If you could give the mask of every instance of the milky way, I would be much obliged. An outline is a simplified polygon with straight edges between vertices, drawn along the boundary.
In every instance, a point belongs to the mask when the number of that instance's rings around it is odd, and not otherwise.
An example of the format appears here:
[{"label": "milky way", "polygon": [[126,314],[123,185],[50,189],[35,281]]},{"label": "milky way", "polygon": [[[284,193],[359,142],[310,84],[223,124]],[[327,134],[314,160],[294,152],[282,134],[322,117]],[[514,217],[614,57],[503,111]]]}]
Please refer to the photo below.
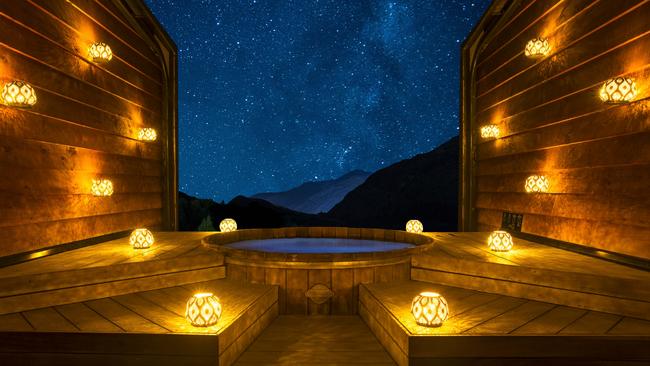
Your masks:
[{"label": "milky way", "polygon": [[180,190],[192,195],[226,201],[239,194],[248,195],[265,191],[282,191],[309,180],[333,179],[355,169],[374,171],[398,161],[432,149],[458,133],[459,46],[491,1],[433,0],[342,0],[324,1],[146,0],[151,9],[175,41],[179,49],[179,162]]}]

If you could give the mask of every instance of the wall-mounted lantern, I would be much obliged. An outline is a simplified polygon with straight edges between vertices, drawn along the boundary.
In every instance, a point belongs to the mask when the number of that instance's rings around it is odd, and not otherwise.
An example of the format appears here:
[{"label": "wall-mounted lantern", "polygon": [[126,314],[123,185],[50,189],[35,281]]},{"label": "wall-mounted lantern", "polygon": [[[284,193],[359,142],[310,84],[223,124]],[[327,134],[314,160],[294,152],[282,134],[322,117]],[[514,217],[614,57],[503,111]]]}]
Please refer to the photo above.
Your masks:
[{"label": "wall-mounted lantern", "polygon": [[487,124],[489,125],[482,126],[480,129],[480,133],[482,138],[486,139],[493,138],[499,138],[500,134],[500,130],[499,127],[493,124]]},{"label": "wall-mounted lantern", "polygon": [[440,327],[448,317],[449,313],[448,303],[444,297],[437,293],[433,292],[422,292],[413,298],[411,308],[411,312],[416,321],[417,324],[429,327]]},{"label": "wall-mounted lantern", "polygon": [[108,179],[92,179],[91,193],[95,196],[111,196],[113,193],[113,186],[112,182]]},{"label": "wall-mounted lantern", "polygon": [[219,227],[220,231],[223,232],[229,232],[236,231],[237,229],[237,224],[235,220],[231,218],[225,218],[220,222]]},{"label": "wall-mounted lantern", "polygon": [[538,38],[534,38],[529,41],[528,42],[525,47],[525,56],[532,58],[536,58],[543,57],[549,54],[551,49],[550,43],[547,38],[539,37]]},{"label": "wall-mounted lantern", "polygon": [[32,86],[25,82],[16,80],[4,84],[2,92],[2,102],[5,106],[20,108],[30,108],[36,104],[37,100],[35,91]]},{"label": "wall-mounted lantern", "polygon": [[633,101],[637,94],[636,83],[634,78],[624,77],[615,77],[617,78],[610,79],[604,82],[599,92],[600,97],[603,102],[615,104]]},{"label": "wall-mounted lantern", "polygon": [[488,238],[488,246],[490,250],[500,252],[506,252],[512,249],[513,245],[513,241],[512,237],[508,232],[500,230],[492,232]]},{"label": "wall-mounted lantern", "polygon": [[138,139],[142,141],[155,141],[157,138],[157,134],[155,129],[151,128],[141,128],[138,133]]},{"label": "wall-mounted lantern", "polygon": [[550,185],[548,179],[543,175],[532,175],[527,178],[525,184],[525,191],[528,193],[543,193],[548,192]]},{"label": "wall-mounted lantern", "polygon": [[194,295],[187,301],[186,308],[185,317],[193,326],[200,327],[206,327],[214,325],[217,323],[221,316],[222,311],[222,307],[218,298],[211,293],[199,293]]},{"label": "wall-mounted lantern", "polygon": [[96,63],[106,63],[111,60],[113,55],[110,46],[105,43],[101,42],[95,42],[89,46],[88,51],[88,55],[91,60]]},{"label": "wall-mounted lantern", "polygon": [[135,249],[145,249],[150,247],[154,242],[154,237],[151,231],[145,228],[138,228],[133,231],[130,236],[130,242],[131,246]]}]

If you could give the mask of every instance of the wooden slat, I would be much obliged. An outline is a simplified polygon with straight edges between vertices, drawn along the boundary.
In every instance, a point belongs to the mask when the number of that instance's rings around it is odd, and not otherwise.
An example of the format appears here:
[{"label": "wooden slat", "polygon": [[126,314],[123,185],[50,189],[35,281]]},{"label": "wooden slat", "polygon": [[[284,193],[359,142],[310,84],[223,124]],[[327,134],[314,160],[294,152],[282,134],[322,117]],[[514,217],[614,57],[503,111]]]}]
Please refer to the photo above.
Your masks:
[{"label": "wooden slat", "polygon": [[555,305],[534,301],[527,301],[520,306],[493,318],[468,330],[467,333],[482,334],[506,334],[510,332],[553,308]]},{"label": "wooden slat", "polygon": [[353,303],[357,302],[353,296],[354,292],[353,290],[354,284],[354,269],[343,269],[339,270],[332,270],[332,290],[334,294],[331,301],[331,315],[344,314],[349,314],[353,313]]},{"label": "wooden slat", "polygon": [[82,331],[93,332],[119,332],[123,331],[122,329],[82,303],[63,305],[55,307],[59,313],[66,317],[67,320],[75,325],[75,327]]},{"label": "wooden slat", "polygon": [[622,317],[618,315],[589,311],[583,316],[560,331],[561,334],[604,334],[616,324]]},{"label": "wooden slat", "polygon": [[280,314],[286,314],[287,289],[286,288],[286,270],[278,268],[266,268],[265,275],[265,283],[278,286],[278,305]]},{"label": "wooden slat", "polygon": [[23,312],[22,314],[37,331],[74,331],[78,330],[76,327],[52,308],[42,308]]},{"label": "wooden slat", "polygon": [[611,329],[607,332],[614,335],[618,334],[623,335],[633,335],[637,334],[646,335],[650,333],[650,321],[626,317],[625,317]]},{"label": "wooden slat", "polygon": [[292,314],[308,314],[308,300],[305,294],[309,287],[309,270],[291,269],[287,269],[286,274],[287,288],[286,292],[287,296],[287,313]]},{"label": "wooden slat", "polygon": [[0,315],[0,331],[30,331],[34,329],[27,321],[22,314],[18,313],[13,313],[15,314],[10,314]]},{"label": "wooden slat", "polygon": [[514,334],[554,334],[560,331],[582,316],[583,316],[586,311],[581,309],[570,308],[565,306],[558,306],[513,331]]},{"label": "wooden slat", "polygon": [[[330,270],[308,270],[308,287],[311,288],[319,284],[325,286],[331,290],[331,279]],[[327,299],[324,303],[318,304],[310,299],[308,301],[308,313],[311,315],[329,315],[331,307],[331,299]]]}]

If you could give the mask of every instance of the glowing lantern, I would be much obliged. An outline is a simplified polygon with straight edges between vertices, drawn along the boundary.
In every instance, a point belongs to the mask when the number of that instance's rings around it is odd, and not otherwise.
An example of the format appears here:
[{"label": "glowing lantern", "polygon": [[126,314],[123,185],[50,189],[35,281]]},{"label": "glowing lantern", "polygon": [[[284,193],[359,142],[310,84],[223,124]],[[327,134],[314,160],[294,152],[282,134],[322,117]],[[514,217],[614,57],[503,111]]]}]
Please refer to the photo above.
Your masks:
[{"label": "glowing lantern", "polygon": [[481,136],[483,138],[498,138],[500,133],[498,126],[491,124],[483,126],[482,126],[480,130]]},{"label": "glowing lantern", "polygon": [[219,227],[220,231],[223,232],[229,232],[237,230],[237,224],[235,220],[231,218],[225,218],[220,222]]},{"label": "glowing lantern", "polygon": [[89,57],[93,62],[100,63],[104,63],[109,62],[112,58],[112,51],[110,47],[106,44],[102,42],[96,42],[89,46],[88,53]]},{"label": "glowing lantern", "polygon": [[219,299],[211,293],[199,293],[194,295],[187,301],[186,308],[185,317],[193,326],[204,327],[215,325],[221,317],[222,309]]},{"label": "glowing lantern", "polygon": [[94,196],[111,196],[113,193],[113,185],[111,181],[107,179],[93,179],[92,184],[91,191]]},{"label": "glowing lantern", "polygon": [[508,232],[499,230],[491,233],[488,239],[488,246],[490,250],[495,251],[502,252],[506,252],[513,248],[513,240],[511,236]]},{"label": "glowing lantern", "polygon": [[546,193],[549,189],[549,182],[547,178],[542,175],[532,175],[527,178],[525,184],[525,191],[528,193]]},{"label": "glowing lantern", "polygon": [[600,89],[600,97],[603,102],[616,104],[617,103],[625,103],[634,100],[637,94],[636,84],[634,78],[620,77],[607,80]]},{"label": "glowing lantern", "polygon": [[429,327],[436,327],[441,326],[448,317],[449,311],[448,305],[446,299],[439,294],[434,292],[423,292],[413,298],[411,309],[411,312],[416,321],[417,324]]},{"label": "glowing lantern", "polygon": [[144,141],[155,141],[157,138],[157,134],[155,129],[151,128],[141,128],[139,131],[138,135],[138,139]]},{"label": "glowing lantern", "polygon": [[548,55],[551,49],[550,45],[547,38],[540,37],[538,38],[534,38],[529,41],[526,45],[525,50],[525,56],[532,58],[541,57]]},{"label": "glowing lantern", "polygon": [[130,243],[134,249],[145,249],[150,247],[154,242],[154,237],[151,231],[145,228],[140,228],[133,231],[130,236]]},{"label": "glowing lantern", "polygon": [[2,101],[6,106],[21,108],[31,108],[37,101],[35,91],[32,86],[22,81],[12,81],[5,84],[2,91]]},{"label": "glowing lantern", "polygon": [[413,233],[422,233],[423,231],[423,224],[418,220],[410,220],[406,223],[406,228],[404,229],[408,232]]}]

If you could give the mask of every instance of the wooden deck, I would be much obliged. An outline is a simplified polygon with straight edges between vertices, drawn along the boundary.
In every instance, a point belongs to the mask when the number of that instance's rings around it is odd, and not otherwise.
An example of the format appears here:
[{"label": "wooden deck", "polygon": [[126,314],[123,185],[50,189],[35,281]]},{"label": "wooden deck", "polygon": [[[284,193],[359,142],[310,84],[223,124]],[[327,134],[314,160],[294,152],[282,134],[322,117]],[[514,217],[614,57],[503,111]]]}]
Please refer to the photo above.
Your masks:
[{"label": "wooden deck", "polygon": [[[424,363],[431,364],[450,362],[457,364],[471,364],[478,359],[488,358],[517,362],[545,359],[549,361],[566,361],[573,358],[576,362],[582,362],[586,359],[623,362],[650,361],[650,321],[571,307],[417,281],[405,281],[379,284],[367,284],[360,287],[360,314],[390,353],[400,365]],[[410,312],[411,298],[423,291],[434,291],[443,295],[449,303],[450,318],[439,328],[430,328],[417,325]]]},{"label": "wooden deck", "polygon": [[395,365],[393,360],[368,328],[358,316],[303,316],[287,315],[278,317],[240,357],[235,364],[240,366],[253,365],[385,365]]}]

